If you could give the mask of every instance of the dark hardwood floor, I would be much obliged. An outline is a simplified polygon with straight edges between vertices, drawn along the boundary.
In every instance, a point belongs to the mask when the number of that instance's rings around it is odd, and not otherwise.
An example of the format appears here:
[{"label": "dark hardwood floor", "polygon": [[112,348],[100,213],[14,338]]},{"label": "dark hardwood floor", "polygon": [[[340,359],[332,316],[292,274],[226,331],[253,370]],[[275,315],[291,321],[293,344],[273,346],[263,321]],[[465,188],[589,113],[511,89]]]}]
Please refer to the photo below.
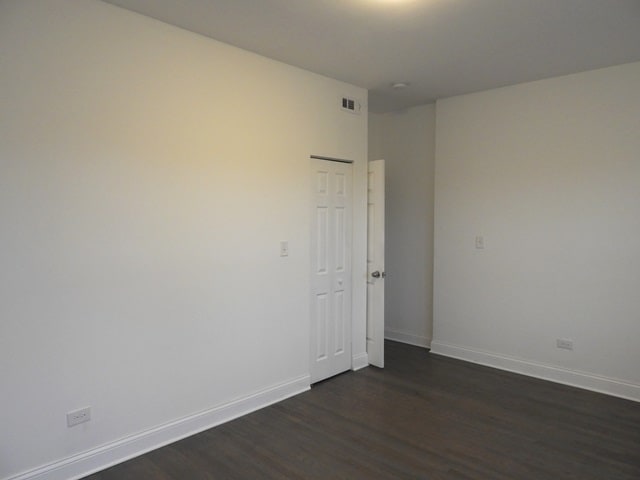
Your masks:
[{"label": "dark hardwood floor", "polygon": [[640,480],[640,404],[430,354],[426,350],[387,341],[386,350],[387,369],[371,368],[344,374],[314,386],[311,391],[173,444],[86,478],[92,480],[297,479],[492,479],[527,480],[531,479]]}]

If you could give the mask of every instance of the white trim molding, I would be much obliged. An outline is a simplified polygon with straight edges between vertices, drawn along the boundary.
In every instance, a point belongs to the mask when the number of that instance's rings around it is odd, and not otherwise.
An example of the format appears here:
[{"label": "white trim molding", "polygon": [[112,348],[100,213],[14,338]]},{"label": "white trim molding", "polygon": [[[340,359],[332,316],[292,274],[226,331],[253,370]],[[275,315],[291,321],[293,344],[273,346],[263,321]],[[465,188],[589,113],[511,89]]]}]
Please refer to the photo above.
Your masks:
[{"label": "white trim molding", "polygon": [[431,345],[431,352],[437,354],[499,369],[571,386],[606,394],[634,401],[640,402],[640,385],[613,378],[606,377],[546,364],[526,360],[509,356],[436,341],[434,340]]},{"label": "white trim molding", "polygon": [[155,427],[84,452],[8,478],[5,480],[73,480],[81,478],[138,456],[247,414],[301,393],[310,389],[310,377],[305,375],[192,415]]},{"label": "white trim molding", "polygon": [[385,339],[420,347],[426,348],[430,348],[431,344],[431,339],[427,337],[419,336],[415,335],[387,329],[385,329]]},{"label": "white trim molding", "polygon": [[355,371],[359,370],[368,366],[369,364],[368,358],[368,354],[366,352],[355,355],[352,356],[352,370]]}]

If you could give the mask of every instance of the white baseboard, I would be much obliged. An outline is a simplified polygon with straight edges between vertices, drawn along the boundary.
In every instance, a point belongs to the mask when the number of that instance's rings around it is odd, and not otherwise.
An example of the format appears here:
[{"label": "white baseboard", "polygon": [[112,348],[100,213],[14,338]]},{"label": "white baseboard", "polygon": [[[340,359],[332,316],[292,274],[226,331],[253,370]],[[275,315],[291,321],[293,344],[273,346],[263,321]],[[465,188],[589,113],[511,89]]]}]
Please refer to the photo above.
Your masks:
[{"label": "white baseboard", "polygon": [[426,348],[430,348],[431,343],[431,339],[426,337],[414,335],[396,331],[385,329],[385,339],[399,342],[415,346]]},{"label": "white baseboard", "polygon": [[363,353],[357,354],[352,356],[352,371],[356,371],[368,366],[369,364],[368,358],[368,354],[365,352]]},{"label": "white baseboard", "polygon": [[441,342],[435,340],[430,344],[432,353],[463,360],[550,381],[627,399],[640,402],[640,385],[619,380],[564,368],[530,361],[505,355],[493,353]]},{"label": "white baseboard", "polygon": [[195,434],[242,416],[303,392],[310,389],[310,377],[305,375],[230,402],[187,417],[182,418],[124,438],[76,455],[52,463],[33,470],[10,477],[5,480],[71,480],[78,479]]}]

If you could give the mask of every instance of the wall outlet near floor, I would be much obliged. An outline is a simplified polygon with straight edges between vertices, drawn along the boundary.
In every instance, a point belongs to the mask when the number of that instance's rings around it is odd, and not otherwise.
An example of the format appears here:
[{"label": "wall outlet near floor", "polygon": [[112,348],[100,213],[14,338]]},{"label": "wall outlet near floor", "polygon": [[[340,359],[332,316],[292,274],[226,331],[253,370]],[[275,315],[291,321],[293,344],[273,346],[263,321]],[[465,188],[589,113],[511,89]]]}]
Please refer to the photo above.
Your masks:
[{"label": "wall outlet near floor", "polygon": [[556,342],[556,347],[560,349],[573,350],[573,340],[567,339],[557,339]]},{"label": "wall outlet near floor", "polygon": [[87,422],[91,420],[91,407],[86,407],[84,408],[69,412],[66,414],[67,422],[67,426],[70,427],[77,425],[81,423]]}]

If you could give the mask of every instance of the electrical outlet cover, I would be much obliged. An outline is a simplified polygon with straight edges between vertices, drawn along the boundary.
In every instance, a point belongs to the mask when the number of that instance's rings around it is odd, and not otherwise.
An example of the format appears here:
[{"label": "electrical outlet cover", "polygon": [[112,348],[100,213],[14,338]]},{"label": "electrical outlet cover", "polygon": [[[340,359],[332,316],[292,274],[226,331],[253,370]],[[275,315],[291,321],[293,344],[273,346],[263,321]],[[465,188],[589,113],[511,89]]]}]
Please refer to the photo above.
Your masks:
[{"label": "electrical outlet cover", "polygon": [[66,414],[67,422],[67,426],[70,427],[83,423],[87,422],[91,420],[91,407],[86,407],[84,408],[69,412]]}]

